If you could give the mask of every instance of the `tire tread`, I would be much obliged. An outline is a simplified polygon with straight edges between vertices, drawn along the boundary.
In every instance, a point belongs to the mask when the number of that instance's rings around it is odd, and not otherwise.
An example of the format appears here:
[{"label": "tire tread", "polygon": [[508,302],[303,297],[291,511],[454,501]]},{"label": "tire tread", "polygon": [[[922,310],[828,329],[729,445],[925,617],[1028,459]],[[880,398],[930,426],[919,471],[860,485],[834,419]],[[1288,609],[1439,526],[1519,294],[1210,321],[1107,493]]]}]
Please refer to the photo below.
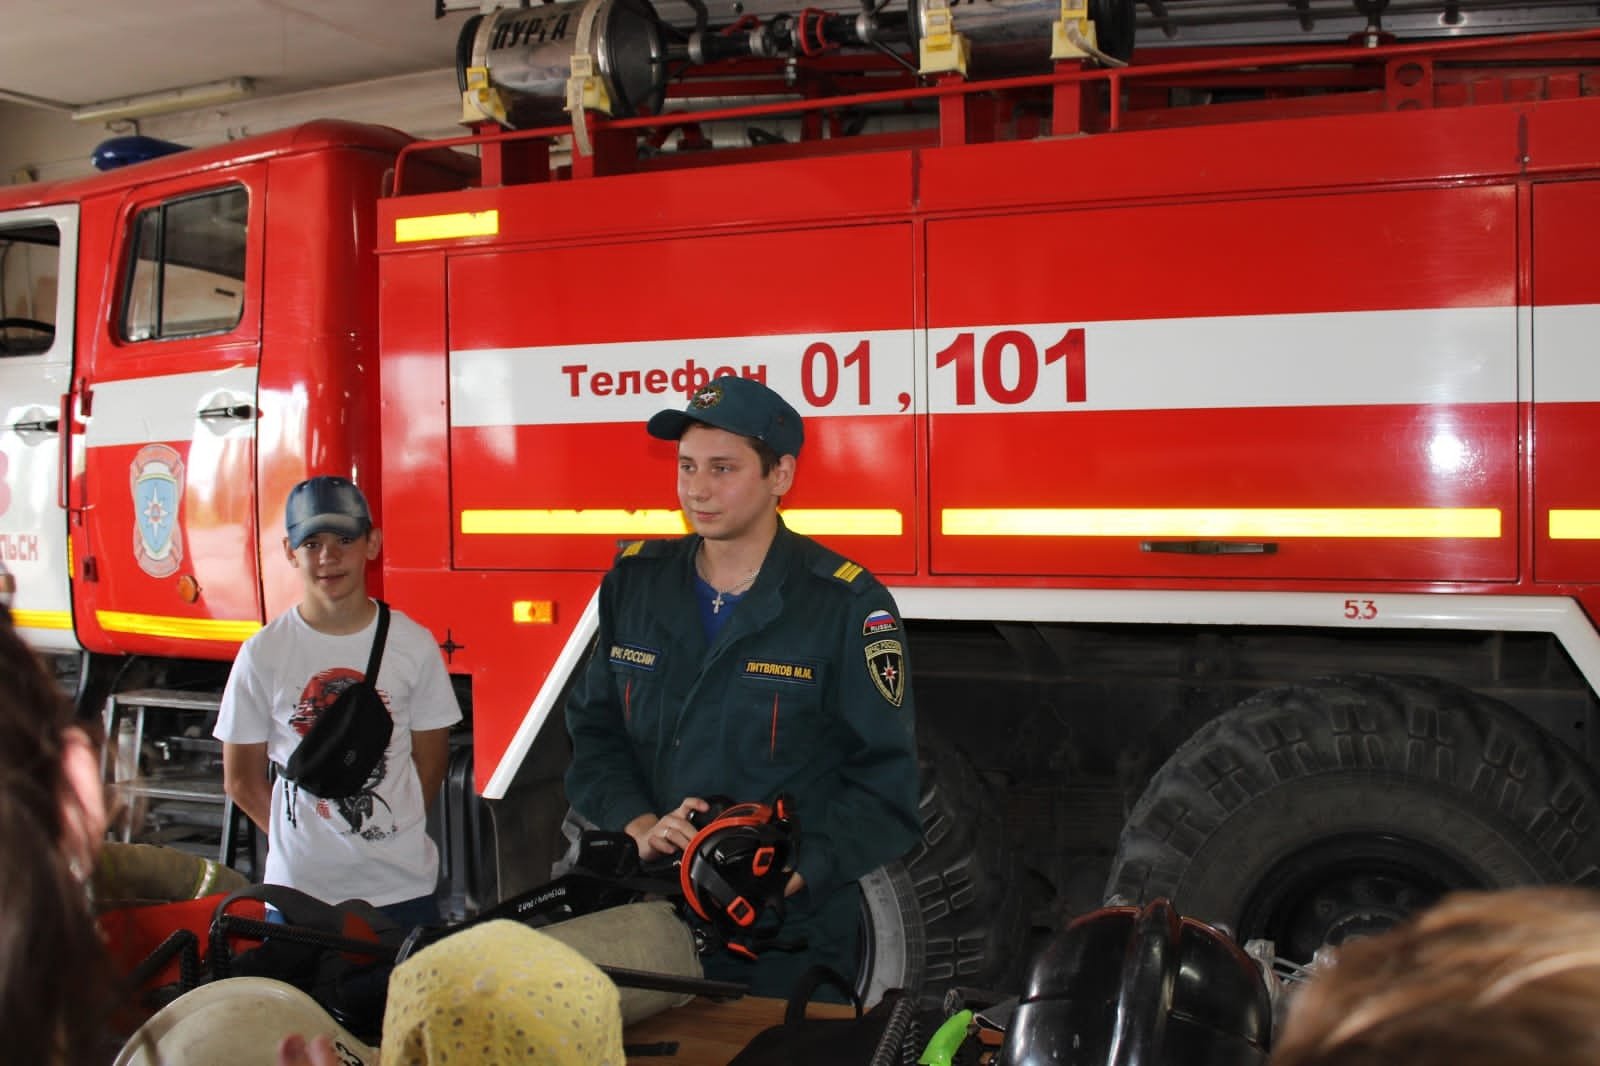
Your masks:
[{"label": "tire tread", "polygon": [[1458,805],[1502,826],[1500,834],[1553,879],[1598,884],[1600,865],[1600,782],[1581,758],[1506,704],[1432,678],[1344,674],[1260,693],[1198,729],[1154,776],[1125,823],[1106,886],[1107,897],[1138,903],[1163,895],[1182,903],[1186,874],[1226,828],[1237,838],[1242,829],[1231,821],[1270,797],[1284,803],[1298,784],[1332,775],[1363,778],[1371,790],[1402,782],[1424,787],[1442,803]]}]

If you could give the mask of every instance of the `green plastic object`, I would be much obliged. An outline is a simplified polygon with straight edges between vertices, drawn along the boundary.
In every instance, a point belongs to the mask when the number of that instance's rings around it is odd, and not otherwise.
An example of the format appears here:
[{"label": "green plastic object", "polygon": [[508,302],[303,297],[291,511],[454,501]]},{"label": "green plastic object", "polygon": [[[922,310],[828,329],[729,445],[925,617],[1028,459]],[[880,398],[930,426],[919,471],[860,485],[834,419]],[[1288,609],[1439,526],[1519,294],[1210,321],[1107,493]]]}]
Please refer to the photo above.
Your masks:
[{"label": "green plastic object", "polygon": [[950,1066],[955,1055],[967,1037],[974,1015],[972,1010],[968,1009],[955,1013],[936,1030],[917,1061],[920,1066]]}]

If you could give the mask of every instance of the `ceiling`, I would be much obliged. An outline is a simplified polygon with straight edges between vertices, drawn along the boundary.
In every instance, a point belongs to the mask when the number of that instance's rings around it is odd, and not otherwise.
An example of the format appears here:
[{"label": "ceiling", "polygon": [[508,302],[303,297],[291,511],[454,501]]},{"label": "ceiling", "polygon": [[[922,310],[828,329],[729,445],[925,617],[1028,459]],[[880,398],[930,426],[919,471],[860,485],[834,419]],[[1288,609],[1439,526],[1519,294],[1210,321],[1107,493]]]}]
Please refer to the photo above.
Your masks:
[{"label": "ceiling", "polygon": [[[249,77],[257,100],[420,73],[453,71],[456,37],[475,5],[468,0],[157,0],[0,0],[0,103],[21,103],[61,112],[131,96]],[[1365,18],[1356,12],[1364,4],[1385,10],[1384,26],[1429,36],[1510,28],[1539,29],[1596,25],[1595,0],[1162,0],[1139,3],[1140,43],[1237,43],[1264,35],[1282,40],[1305,34],[1314,13],[1319,37],[1340,40],[1361,29]],[[803,6],[779,0],[716,0],[734,11]],[[850,0],[811,0],[821,7],[851,6]],[[656,4],[689,11],[680,0],[656,0]],[[1445,10],[1453,10],[1458,24],[1442,24]],[[436,6],[456,8],[435,18]]]},{"label": "ceiling", "polygon": [[19,0],[0,0],[0,99],[63,110],[129,96],[241,77],[252,78],[257,98],[453,67],[456,35],[470,12],[456,11],[436,19],[431,0]]}]

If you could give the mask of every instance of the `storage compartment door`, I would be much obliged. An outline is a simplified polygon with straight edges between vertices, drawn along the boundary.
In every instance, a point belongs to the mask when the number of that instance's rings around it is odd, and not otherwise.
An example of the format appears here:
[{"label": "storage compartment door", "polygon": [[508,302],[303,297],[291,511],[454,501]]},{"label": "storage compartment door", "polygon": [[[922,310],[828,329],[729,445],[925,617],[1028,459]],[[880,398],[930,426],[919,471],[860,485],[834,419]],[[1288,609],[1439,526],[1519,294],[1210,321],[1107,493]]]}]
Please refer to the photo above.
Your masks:
[{"label": "storage compartment door", "polygon": [[455,566],[465,568],[604,570],[628,540],[682,535],[686,529],[675,494],[675,444],[648,437],[643,424],[657,410],[683,407],[691,390],[720,372],[759,376],[800,411],[807,431],[794,490],[783,502],[788,524],[881,574],[906,573],[915,569],[915,443],[912,404],[912,313],[909,226],[883,225],[661,240],[456,256],[449,264],[450,452]]},{"label": "storage compartment door", "polygon": [[13,620],[24,638],[35,647],[62,650],[77,649],[70,598],[67,513],[60,502],[64,440],[60,406],[72,373],[78,215],[77,205],[57,205],[0,214],[0,601],[10,585]]},{"label": "storage compartment door", "polygon": [[1284,579],[1510,581],[1517,577],[1517,382],[1515,189],[1485,187],[1379,192],[1024,214],[932,222],[928,228],[928,334],[933,570],[938,573],[1270,580]]},{"label": "storage compartment door", "polygon": [[1594,267],[1594,220],[1600,217],[1600,181],[1539,185],[1533,191],[1534,505],[1535,578],[1541,582],[1593,582],[1600,573],[1600,479],[1594,470],[1600,447],[1600,274]]}]

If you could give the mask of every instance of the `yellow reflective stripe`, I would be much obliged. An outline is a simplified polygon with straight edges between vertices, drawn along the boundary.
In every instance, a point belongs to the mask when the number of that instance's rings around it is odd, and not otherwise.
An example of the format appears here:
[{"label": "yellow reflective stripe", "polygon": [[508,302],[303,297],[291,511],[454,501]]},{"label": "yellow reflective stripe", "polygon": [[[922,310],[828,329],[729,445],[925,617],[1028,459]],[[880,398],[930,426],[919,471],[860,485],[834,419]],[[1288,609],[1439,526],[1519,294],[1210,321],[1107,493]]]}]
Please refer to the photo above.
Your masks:
[{"label": "yellow reflective stripe", "polygon": [[[684,534],[690,529],[681,511],[600,509],[564,510],[506,509],[474,509],[461,511],[462,534],[655,536]],[[904,528],[903,515],[895,509],[785,509],[782,513],[786,524],[793,530],[810,535],[900,536]]]},{"label": "yellow reflective stripe", "polygon": [[947,509],[942,512],[942,532],[948,536],[1099,536],[1288,538],[1301,537],[1355,538],[1456,538],[1493,539],[1501,536],[1501,512],[1494,508],[1444,508],[1108,509]]},{"label": "yellow reflective stripe", "polygon": [[1555,540],[1591,540],[1600,539],[1600,510],[1562,510],[1552,509],[1549,513],[1549,538]]},{"label": "yellow reflective stripe", "polygon": [[488,210],[479,212],[466,212],[395,219],[395,242],[400,243],[496,235],[499,231],[498,210]]},{"label": "yellow reflective stripe", "polygon": [[787,509],[782,512],[785,524],[796,532],[812,535],[900,536],[903,531],[903,515],[896,509]]},{"label": "yellow reflective stripe", "polygon": [[482,509],[461,511],[461,530],[464,534],[538,535],[596,534],[641,536],[656,535],[680,535],[689,531],[681,512],[673,510],[644,510],[630,511],[618,509],[550,510],[518,509]]},{"label": "yellow reflective stripe", "polygon": [[59,611],[12,609],[11,614],[14,625],[19,628],[58,630],[72,630],[71,612]]},{"label": "yellow reflective stripe", "polygon": [[109,611],[96,611],[96,618],[101,628],[107,631],[183,639],[236,642],[245,640],[260,629],[260,623],[251,620],[198,619]]}]

